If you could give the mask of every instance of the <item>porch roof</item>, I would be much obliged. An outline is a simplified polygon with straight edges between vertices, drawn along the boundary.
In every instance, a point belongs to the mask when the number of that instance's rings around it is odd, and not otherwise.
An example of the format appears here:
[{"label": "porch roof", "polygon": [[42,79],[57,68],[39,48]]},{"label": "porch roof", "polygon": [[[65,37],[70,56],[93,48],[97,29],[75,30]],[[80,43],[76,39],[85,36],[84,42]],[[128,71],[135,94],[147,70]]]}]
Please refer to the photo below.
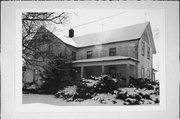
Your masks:
[{"label": "porch roof", "polygon": [[124,60],[133,60],[138,62],[138,60],[134,58],[130,57],[120,56],[109,56],[107,57],[102,57],[96,58],[86,59],[73,61],[73,63],[81,63],[94,62],[100,62],[111,61]]}]

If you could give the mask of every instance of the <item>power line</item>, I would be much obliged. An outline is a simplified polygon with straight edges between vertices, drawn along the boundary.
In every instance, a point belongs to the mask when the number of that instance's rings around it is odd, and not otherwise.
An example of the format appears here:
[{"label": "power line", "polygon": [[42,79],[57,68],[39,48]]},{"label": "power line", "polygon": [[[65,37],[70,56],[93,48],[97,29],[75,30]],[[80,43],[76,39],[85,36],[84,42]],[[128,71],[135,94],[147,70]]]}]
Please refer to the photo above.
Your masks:
[{"label": "power line", "polygon": [[[99,19],[95,20],[82,24],[75,26],[74,26],[70,28],[75,28],[80,27],[86,25],[91,24],[95,22],[102,21],[106,19],[110,19],[109,18],[117,16],[121,14],[126,13],[126,11],[125,11],[118,13],[110,16]],[[62,31],[69,30],[69,28],[68,28],[64,30],[59,30]]]},{"label": "power line", "polygon": [[145,23],[147,20],[147,13],[145,11]]}]

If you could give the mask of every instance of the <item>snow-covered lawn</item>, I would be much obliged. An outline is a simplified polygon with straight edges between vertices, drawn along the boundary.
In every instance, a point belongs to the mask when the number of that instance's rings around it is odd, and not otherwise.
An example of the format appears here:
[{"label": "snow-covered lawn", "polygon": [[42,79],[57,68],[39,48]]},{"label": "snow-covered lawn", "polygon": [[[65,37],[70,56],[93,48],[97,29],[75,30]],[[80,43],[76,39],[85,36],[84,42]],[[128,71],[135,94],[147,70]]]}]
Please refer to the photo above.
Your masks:
[{"label": "snow-covered lawn", "polygon": [[68,86],[58,91],[55,95],[51,95],[33,94],[32,93],[30,94],[23,94],[23,104],[36,103],[41,103],[54,105],[58,106],[62,106],[71,105],[69,106],[76,105],[80,106],[83,105],[91,106],[96,105],[129,105],[155,105],[159,104],[159,88],[158,84],[154,83],[150,83],[146,82],[139,86],[140,85],[133,85],[130,87],[117,87],[119,86],[117,80],[105,75],[106,76],[98,77],[91,77],[91,79],[84,79],[76,85]]},{"label": "snow-covered lawn", "polygon": [[[106,95],[98,96],[95,98],[90,100],[90,99],[82,101],[82,102],[75,101],[71,102],[68,102],[60,98],[55,98],[54,95],[48,95],[32,94],[23,94],[23,104],[37,103],[41,103],[50,104],[58,106],[69,106],[76,105],[80,106],[87,105],[93,106],[91,105],[105,105],[99,102],[100,99],[101,101],[101,97],[105,98],[109,98],[107,99],[110,100],[112,100],[112,94],[110,97],[110,94]],[[117,103],[115,104],[123,105],[123,101],[121,100],[117,100],[116,98]],[[111,103],[112,102],[110,101],[108,103],[108,105],[115,105]]]},{"label": "snow-covered lawn", "polygon": [[[74,101],[70,100],[71,101],[65,100],[62,98],[55,98],[55,96],[54,95],[50,95],[34,94],[23,94],[23,104],[41,103],[45,104],[49,104],[59,106],[71,106],[75,105],[80,106],[87,105],[85,106],[102,105],[112,105],[116,106],[120,105],[124,105],[124,101],[120,99],[116,99],[115,96],[117,96],[109,93],[107,94],[98,94],[94,97],[91,99],[82,100],[80,99],[75,99]],[[149,104],[153,104],[158,105],[156,104],[151,100],[149,100],[143,99],[144,102],[143,105]],[[127,99],[132,101],[132,99],[130,98],[125,99],[127,100]],[[152,96],[154,96],[153,94]]]}]

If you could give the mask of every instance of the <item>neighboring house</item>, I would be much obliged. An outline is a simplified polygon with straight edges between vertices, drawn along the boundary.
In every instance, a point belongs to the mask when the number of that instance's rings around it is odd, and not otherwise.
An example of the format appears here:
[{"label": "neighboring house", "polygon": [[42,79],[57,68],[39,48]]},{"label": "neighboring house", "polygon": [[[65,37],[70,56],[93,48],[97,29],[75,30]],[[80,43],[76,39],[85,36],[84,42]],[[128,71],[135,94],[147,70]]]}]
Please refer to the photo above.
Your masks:
[{"label": "neighboring house", "polygon": [[[120,81],[126,85],[130,84],[129,83],[129,77],[140,78],[147,78],[153,80],[153,56],[156,52],[155,46],[152,33],[151,27],[149,22],[145,22],[147,23],[142,23],[118,29],[102,32],[89,34],[77,37],[74,37],[74,31],[72,28],[69,32],[69,37],[62,36],[57,33],[52,33],[44,27],[41,27],[39,31],[43,31],[47,36],[47,32],[53,36],[48,38],[51,42],[47,42],[46,47],[51,46],[52,42],[56,43],[52,46],[55,52],[62,53],[68,50],[68,54],[73,54],[73,65],[79,68],[79,73],[76,78],[86,78],[89,76],[98,76],[102,74],[108,74],[119,79],[123,79]],[[38,32],[35,37],[38,36],[39,38]],[[60,43],[62,45],[56,45]]]}]

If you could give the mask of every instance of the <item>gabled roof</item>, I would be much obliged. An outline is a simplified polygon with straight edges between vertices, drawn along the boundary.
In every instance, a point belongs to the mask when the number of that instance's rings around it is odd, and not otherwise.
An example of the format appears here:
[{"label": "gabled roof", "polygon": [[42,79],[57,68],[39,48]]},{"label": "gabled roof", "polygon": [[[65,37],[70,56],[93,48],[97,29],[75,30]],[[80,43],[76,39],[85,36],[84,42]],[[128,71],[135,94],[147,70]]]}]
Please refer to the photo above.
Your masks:
[{"label": "gabled roof", "polygon": [[53,31],[48,28],[44,26],[41,26],[37,32],[38,34],[38,32],[42,32],[53,35],[66,44],[70,45],[74,47],[77,47],[76,44],[73,39],[65,36],[61,35],[61,32],[59,32],[55,31],[57,30]]},{"label": "gabled roof", "polygon": [[147,32],[150,42],[151,47],[152,45],[152,51],[154,55],[156,52],[155,44],[154,41],[151,27],[150,23],[149,23],[146,28],[144,32]]},{"label": "gabled roof", "polygon": [[113,30],[102,32],[89,34],[77,37],[73,37],[72,39],[73,39],[77,46],[78,47],[84,47],[94,45],[109,43],[113,42],[126,41],[130,40],[139,39],[142,35],[144,31],[149,23],[150,22],[144,22],[146,23],[142,23],[121,28]]},{"label": "gabled roof", "polygon": [[53,31],[55,32],[51,32],[55,35],[66,44],[73,46],[73,47],[77,47],[77,45],[75,41],[71,38],[63,35],[61,35],[61,32]]},{"label": "gabled roof", "polygon": [[101,32],[88,34],[81,36],[70,38],[66,36],[62,35],[61,36],[61,32],[53,31],[53,32],[49,29],[43,26],[42,25],[40,29],[43,28],[44,30],[44,28],[49,31],[57,37],[66,44],[70,45],[77,48],[90,46],[103,44],[110,43],[125,41],[136,40],[141,38],[143,33],[144,33],[147,29],[150,34],[150,37],[149,35],[151,42],[150,40],[153,49],[153,53],[155,53],[156,52],[153,38],[152,34],[151,25],[150,27],[150,22],[144,22],[146,23],[141,23],[117,29]]}]

